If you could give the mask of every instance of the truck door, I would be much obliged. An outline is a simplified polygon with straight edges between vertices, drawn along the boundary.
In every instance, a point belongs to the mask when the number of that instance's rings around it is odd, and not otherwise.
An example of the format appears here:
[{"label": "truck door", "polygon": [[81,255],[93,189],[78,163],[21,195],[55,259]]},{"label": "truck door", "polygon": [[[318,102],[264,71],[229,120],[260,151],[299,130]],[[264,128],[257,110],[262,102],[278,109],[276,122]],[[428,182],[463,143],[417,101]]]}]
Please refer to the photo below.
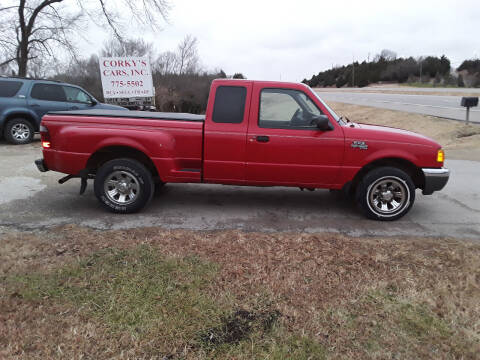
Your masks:
[{"label": "truck door", "polygon": [[[344,149],[344,139],[343,130],[327,112],[315,97],[311,96],[300,86],[296,89],[270,88],[265,87],[260,84],[255,84],[253,92],[249,127],[247,138],[247,153],[246,178],[248,184],[257,185],[279,185],[313,187],[326,187],[336,182],[343,159]],[[322,115],[329,115],[329,119],[333,129],[329,131],[323,131],[317,128],[312,122],[314,118]]]},{"label": "truck door", "polygon": [[213,82],[210,94],[205,123],[204,136],[204,149],[203,178],[204,182],[231,184],[243,184],[245,180],[246,142],[248,123],[248,111],[251,97],[252,87],[252,81],[224,81],[222,82]]}]

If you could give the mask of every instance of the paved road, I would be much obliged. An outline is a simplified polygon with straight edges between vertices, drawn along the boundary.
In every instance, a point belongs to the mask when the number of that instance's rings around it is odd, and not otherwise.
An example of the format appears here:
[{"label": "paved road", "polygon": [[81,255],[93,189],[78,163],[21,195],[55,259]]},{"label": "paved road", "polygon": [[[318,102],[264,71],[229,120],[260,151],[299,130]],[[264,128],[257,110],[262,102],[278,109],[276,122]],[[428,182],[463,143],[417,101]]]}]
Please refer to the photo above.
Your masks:
[{"label": "paved road", "polygon": [[479,94],[476,96],[480,96],[480,88],[462,88],[428,87],[421,87],[399,86],[395,87],[383,86],[368,86],[370,87],[358,88],[359,87],[351,88],[351,87],[322,89],[321,91],[325,90],[332,91],[357,91],[361,92],[368,91],[385,92],[383,91],[400,92],[412,92],[435,93],[457,93],[461,96],[466,96],[464,94]]},{"label": "paved road", "polygon": [[480,239],[480,192],[473,179],[480,179],[480,162],[449,160],[447,164],[454,172],[451,181],[443,191],[430,196],[423,196],[418,192],[418,199],[412,211],[401,220],[390,223],[377,222],[365,219],[350,202],[344,200],[338,195],[325,190],[311,192],[290,188],[264,188],[209,185],[168,184],[154,199],[151,205],[140,214],[126,215],[117,215],[106,212],[99,205],[93,193],[91,182],[85,195],[78,196],[79,180],[72,180],[63,185],[56,184],[61,175],[53,172],[39,173],[32,162],[41,156],[38,141],[28,146],[10,146],[0,143],[0,234],[9,229],[40,229],[53,226],[73,223],[100,229],[125,229],[144,226],[155,226],[201,230],[230,229],[243,229],[247,231],[273,231],[340,232],[352,235],[393,235],[454,236],[464,238]]},{"label": "paved road", "polygon": [[[461,96],[425,95],[415,95],[384,93],[376,93],[357,91],[337,91],[322,91],[318,91],[321,98],[327,101],[333,101],[381,108],[422,114],[464,121],[466,117],[466,109],[460,106]],[[470,121],[480,123],[480,108],[472,108],[470,112]],[[365,88],[366,91],[376,90],[374,88]]]}]

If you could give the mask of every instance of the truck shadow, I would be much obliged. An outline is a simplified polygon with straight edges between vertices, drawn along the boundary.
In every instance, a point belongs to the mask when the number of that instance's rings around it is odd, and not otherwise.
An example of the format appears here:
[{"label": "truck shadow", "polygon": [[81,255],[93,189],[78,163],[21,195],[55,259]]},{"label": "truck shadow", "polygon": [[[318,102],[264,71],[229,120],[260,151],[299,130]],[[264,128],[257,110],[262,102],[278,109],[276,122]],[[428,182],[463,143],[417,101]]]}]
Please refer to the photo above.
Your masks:
[{"label": "truck shadow", "polygon": [[313,192],[306,190],[301,192],[298,188],[286,187],[265,187],[231,186],[200,184],[168,184],[156,192],[153,200],[148,209],[155,211],[160,211],[168,207],[180,208],[185,207],[198,210],[207,209],[211,212],[217,210],[223,213],[242,209],[246,211],[254,211],[285,212],[316,213],[320,212],[324,213],[337,212],[346,215],[357,215],[357,211],[354,202],[344,198],[341,193],[320,189]]}]

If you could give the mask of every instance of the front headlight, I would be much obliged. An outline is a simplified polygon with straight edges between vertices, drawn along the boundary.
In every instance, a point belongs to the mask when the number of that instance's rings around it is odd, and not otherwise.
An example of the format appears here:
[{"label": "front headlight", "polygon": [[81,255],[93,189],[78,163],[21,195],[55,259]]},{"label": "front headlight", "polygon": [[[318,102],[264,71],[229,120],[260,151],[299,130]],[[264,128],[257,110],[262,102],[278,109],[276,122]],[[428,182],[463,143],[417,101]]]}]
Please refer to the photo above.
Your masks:
[{"label": "front headlight", "polygon": [[445,155],[443,149],[439,149],[441,150],[438,150],[437,155],[437,162],[442,163],[443,163],[445,159]]}]

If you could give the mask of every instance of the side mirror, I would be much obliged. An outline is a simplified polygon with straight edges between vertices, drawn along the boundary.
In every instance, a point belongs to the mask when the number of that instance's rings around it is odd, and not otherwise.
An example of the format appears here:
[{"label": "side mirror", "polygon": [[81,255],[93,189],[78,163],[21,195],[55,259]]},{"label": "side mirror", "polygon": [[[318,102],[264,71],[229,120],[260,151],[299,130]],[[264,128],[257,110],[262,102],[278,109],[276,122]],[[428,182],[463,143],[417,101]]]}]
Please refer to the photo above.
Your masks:
[{"label": "side mirror", "polygon": [[98,102],[92,98],[90,100],[90,106],[94,106],[98,104]]},{"label": "side mirror", "polygon": [[324,115],[319,115],[312,119],[312,124],[316,125],[316,127],[320,130],[325,131],[329,131],[334,129],[328,118],[328,116]]}]

